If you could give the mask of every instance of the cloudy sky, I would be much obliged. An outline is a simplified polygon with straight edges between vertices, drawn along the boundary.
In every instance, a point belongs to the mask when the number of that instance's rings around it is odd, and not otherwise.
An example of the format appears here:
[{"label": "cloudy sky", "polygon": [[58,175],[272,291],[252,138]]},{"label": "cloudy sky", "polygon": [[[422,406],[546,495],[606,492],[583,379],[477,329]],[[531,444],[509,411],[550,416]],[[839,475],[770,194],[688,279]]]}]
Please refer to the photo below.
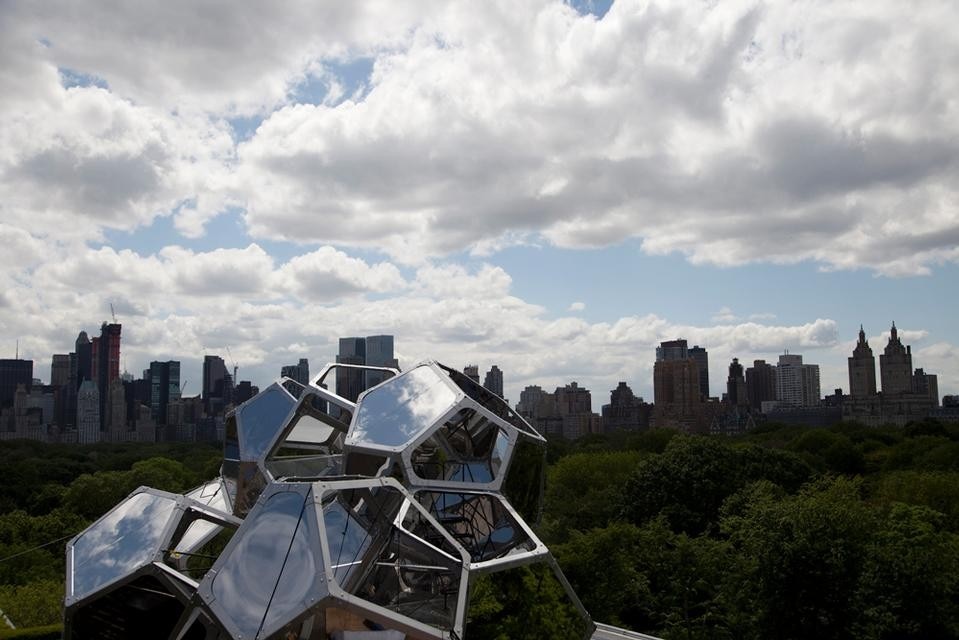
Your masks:
[{"label": "cloudy sky", "polygon": [[712,394],[721,395],[730,358],[774,360],[785,348],[822,367],[823,391],[848,386],[845,363],[862,322],[878,355],[892,320],[913,349],[914,365],[938,374],[941,393],[959,393],[959,39],[956,1],[675,1],[671,0],[442,2],[388,0],[264,3],[0,1],[0,355],[33,358],[38,376],[48,380],[50,354],[69,352],[80,329],[95,333],[114,305],[122,327],[125,368],[138,373],[153,359],[180,359],[188,393],[198,393],[202,355],[232,351],[243,378],[265,385],[287,364],[307,356],[315,368],[334,357],[338,336],[393,333],[402,366],[431,356],[453,366],[499,364],[512,401],[527,383],[550,387],[576,380],[592,389],[596,410],[619,379],[650,400],[655,344],[680,336],[709,349]]}]

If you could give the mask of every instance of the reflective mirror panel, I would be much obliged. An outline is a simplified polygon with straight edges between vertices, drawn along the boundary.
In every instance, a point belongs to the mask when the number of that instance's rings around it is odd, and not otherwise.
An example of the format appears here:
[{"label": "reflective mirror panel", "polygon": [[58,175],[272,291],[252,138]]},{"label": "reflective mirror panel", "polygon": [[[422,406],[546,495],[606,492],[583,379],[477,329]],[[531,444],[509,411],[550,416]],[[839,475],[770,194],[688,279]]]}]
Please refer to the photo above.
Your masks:
[{"label": "reflective mirror panel", "polygon": [[212,580],[211,588],[217,607],[222,608],[244,638],[255,638],[272,597],[304,508],[305,496],[299,492],[283,491],[271,495],[255,512],[251,513],[238,533],[236,543]]},{"label": "reflective mirror panel", "polygon": [[451,629],[454,624],[462,568],[461,564],[398,529],[392,529],[386,543],[380,546],[379,552],[356,595],[364,599],[423,623],[442,629]]},{"label": "reflective mirror panel", "polygon": [[369,392],[362,401],[347,440],[347,444],[368,444],[395,447],[405,444],[437,422],[451,407],[456,399],[456,394],[431,367],[423,365],[389,380]]},{"label": "reflective mirror panel", "polygon": [[594,626],[580,611],[570,598],[563,585],[545,562],[488,574],[471,575],[466,638],[518,638],[542,640],[582,640],[591,636]]},{"label": "reflective mirror panel", "polygon": [[[416,493],[416,498],[451,535],[458,542],[465,547],[473,562],[481,562],[534,550],[535,544],[500,501],[494,495],[452,492],[434,492],[424,491]],[[430,542],[431,527],[424,521],[417,523],[404,521],[404,527]]]},{"label": "reflective mirror panel", "polygon": [[244,517],[254,505],[266,485],[266,480],[257,463],[248,461],[239,462],[239,469],[236,493],[234,503],[234,515]]},{"label": "reflective mirror panel", "polygon": [[261,627],[260,637],[275,636],[272,629],[290,622],[309,608],[326,593],[322,557],[320,540],[311,501],[300,519],[291,543],[285,541],[278,543],[289,550]]},{"label": "reflective mirror panel", "polygon": [[294,380],[286,378],[282,380],[282,385],[295,399],[299,399],[306,388],[304,385]]},{"label": "reflective mirror panel", "polygon": [[[189,498],[225,513],[232,513],[232,508],[225,485],[219,478],[202,485],[184,495]],[[194,551],[207,540],[215,535],[222,528],[218,525],[204,520],[197,520],[190,524],[187,530],[176,545],[176,551],[183,554],[187,554]]]},{"label": "reflective mirror panel", "polygon": [[498,417],[520,430],[535,437],[540,438],[539,433],[521,417],[513,411],[503,399],[477,383],[459,371],[447,367],[443,365],[439,365],[449,376],[468,396]]},{"label": "reflective mirror panel", "polygon": [[326,442],[333,435],[335,431],[332,426],[326,424],[315,417],[307,415],[302,415],[296,419],[292,430],[287,437],[287,441],[321,444]]},{"label": "reflective mirror panel", "polygon": [[447,482],[489,483],[499,474],[509,442],[506,432],[471,408],[461,410],[412,452],[411,461],[415,475],[424,480],[437,480]]},{"label": "reflective mirror panel", "polygon": [[545,444],[521,436],[515,445],[501,491],[507,498],[511,505],[528,524],[534,526],[540,522],[543,501],[546,454]]},{"label": "reflective mirror panel", "polygon": [[242,405],[237,411],[240,436],[241,455],[243,460],[257,460],[265,453],[271,442],[280,430],[289,413],[295,404],[295,400],[275,384]]},{"label": "reflective mirror panel", "polygon": [[83,533],[73,544],[72,582],[74,597],[82,597],[102,586],[151,562],[159,548],[163,534],[176,506],[175,500],[147,493],[139,493],[126,500]]},{"label": "reflective mirror panel", "polygon": [[303,455],[286,457],[273,457],[267,461],[266,466],[272,476],[276,480],[287,478],[313,478],[337,475],[341,472],[342,464],[342,454]]},{"label": "reflective mirror panel", "polygon": [[402,493],[390,487],[374,487],[376,488],[347,489],[323,495],[323,524],[330,555],[330,567],[336,580],[345,591],[352,592],[366,565],[371,561],[369,554],[371,549],[375,550],[386,540],[397,514],[405,499]]},{"label": "reflective mirror panel", "polygon": [[[191,523],[187,531],[188,536],[199,526],[204,534],[202,538],[194,538],[200,543],[187,547],[182,540],[167,557],[167,564],[194,580],[198,582],[203,578],[223,551],[236,532],[235,527],[224,527],[205,520],[199,519]],[[187,539],[185,534],[183,541]]]}]

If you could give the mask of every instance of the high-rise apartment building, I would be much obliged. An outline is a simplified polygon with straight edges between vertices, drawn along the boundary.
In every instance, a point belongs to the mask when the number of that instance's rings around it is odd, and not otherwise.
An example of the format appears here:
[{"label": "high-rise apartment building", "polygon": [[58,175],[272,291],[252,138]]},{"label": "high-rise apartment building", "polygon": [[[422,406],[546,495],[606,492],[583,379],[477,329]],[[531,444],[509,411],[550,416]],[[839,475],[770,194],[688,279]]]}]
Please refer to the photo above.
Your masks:
[{"label": "high-rise apartment building", "polygon": [[281,376],[284,377],[289,378],[303,385],[309,384],[310,380],[309,364],[307,359],[301,358],[297,365],[286,365],[281,368]]},{"label": "high-rise apartment building", "polygon": [[746,381],[743,366],[739,363],[738,358],[733,358],[729,368],[727,382],[727,402],[732,405],[737,406],[744,406],[749,404],[748,395],[746,389]]},{"label": "high-rise apartment building", "polygon": [[76,363],[77,368],[75,378],[78,390],[83,380],[94,380],[92,343],[85,331],[81,331],[78,335],[75,343]]},{"label": "high-rise apartment building", "polygon": [[[399,365],[394,355],[394,338],[390,335],[376,335],[367,337],[349,337],[339,339],[339,352],[336,358],[337,363],[398,369]],[[388,372],[353,370],[346,368],[338,368],[336,374],[336,393],[355,402],[361,393],[390,377]]]},{"label": "high-rise apartment building", "polygon": [[926,374],[922,368],[916,368],[913,377],[913,385],[912,392],[918,395],[927,397],[933,403],[933,407],[939,407],[940,403],[938,395],[938,377],[934,374]]},{"label": "high-rise apartment building", "polygon": [[866,398],[876,394],[875,358],[866,338],[864,330],[861,325],[857,344],[851,357],[848,357],[849,395],[855,398]]},{"label": "high-rise apartment building", "polygon": [[483,385],[487,389],[502,398],[504,394],[504,384],[503,373],[495,363],[485,375]]},{"label": "high-rise apartment building", "polygon": [[686,360],[689,358],[687,342],[685,339],[677,339],[679,340],[663,341],[656,349],[656,361],[669,361]]},{"label": "high-rise apartment building", "polygon": [[15,393],[18,385],[23,385],[27,393],[31,391],[33,378],[33,361],[21,359],[0,359],[0,408],[7,408],[13,406]]},{"label": "high-rise apartment building", "polygon": [[904,346],[898,336],[898,331],[893,321],[890,333],[890,337],[883,354],[880,355],[880,373],[882,394],[888,395],[908,393],[912,392],[912,377],[913,373],[911,351],[911,346]]},{"label": "high-rise apartment building", "polygon": [[224,360],[218,355],[205,355],[203,363],[203,374],[202,399],[206,413],[210,416],[220,415],[232,401],[233,382],[231,376],[228,372]]},{"label": "high-rise apartment building", "polygon": [[95,443],[101,441],[100,421],[100,394],[94,381],[90,380],[83,380],[77,395],[77,425],[78,443],[83,444]]},{"label": "high-rise apartment building", "polygon": [[709,383],[709,374],[708,353],[706,349],[697,345],[688,349],[688,356],[697,363],[699,374],[699,388],[703,400],[710,398]]},{"label": "high-rise apartment building", "polygon": [[166,426],[168,422],[168,407],[170,403],[180,399],[180,361],[152,361],[149,369],[151,418],[156,426]]},{"label": "high-rise apartment building", "polygon": [[746,392],[749,405],[755,410],[760,410],[764,401],[775,401],[777,397],[776,378],[776,367],[767,363],[763,360],[755,360],[752,367],[745,369]]},{"label": "high-rise apartment building", "polygon": [[110,429],[111,410],[112,402],[110,396],[113,387],[111,383],[120,378],[120,357],[121,325],[115,323],[111,324],[104,322],[101,326],[101,333],[99,337],[92,340],[92,374],[96,380],[100,403],[99,408],[100,428],[103,433]]},{"label": "high-rise apartment building", "polygon": [[777,400],[785,406],[798,407],[804,407],[819,406],[821,399],[820,378],[818,365],[803,364],[801,355],[787,354],[779,355],[779,360],[776,368],[777,382]]}]

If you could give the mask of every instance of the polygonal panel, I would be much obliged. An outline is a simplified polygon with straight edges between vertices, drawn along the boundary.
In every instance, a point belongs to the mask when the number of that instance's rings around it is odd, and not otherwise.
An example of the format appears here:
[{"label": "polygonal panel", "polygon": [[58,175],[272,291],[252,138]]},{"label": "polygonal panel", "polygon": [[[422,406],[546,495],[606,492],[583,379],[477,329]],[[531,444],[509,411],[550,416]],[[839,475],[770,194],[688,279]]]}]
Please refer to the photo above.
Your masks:
[{"label": "polygonal panel", "polygon": [[450,483],[490,484],[494,482],[500,474],[508,452],[509,440],[507,432],[497,422],[471,407],[464,407],[417,446],[410,454],[411,474],[430,485],[443,485]]},{"label": "polygonal panel", "polygon": [[[416,493],[416,498],[469,554],[472,562],[479,563],[534,551],[538,544],[520,524],[498,496],[488,493],[444,492],[422,491]],[[422,525],[423,521],[416,522],[406,519],[403,526],[419,536],[429,535],[430,531]]]},{"label": "polygonal panel", "polygon": [[501,490],[512,506],[528,524],[535,526],[540,522],[544,493],[544,483],[546,463],[546,450],[545,443],[522,436],[518,440],[512,451]]},{"label": "polygonal panel", "polygon": [[415,535],[397,526],[400,514],[406,509],[416,510],[426,520],[429,516],[411,500],[409,495],[398,486],[383,486],[365,481],[366,485],[325,491],[322,498],[322,526],[328,549],[328,574],[344,591],[402,616],[442,629],[454,629],[457,625],[464,567],[462,556],[434,523],[428,536],[442,546]]},{"label": "polygonal panel", "polygon": [[330,407],[349,412],[335,404],[336,400],[324,396],[327,392],[311,387],[303,392],[289,421],[275,437],[263,463],[264,470],[274,479],[301,477],[318,477],[340,473],[342,466],[342,440],[348,428],[348,422],[343,422],[329,413]]},{"label": "polygonal panel", "polygon": [[[225,513],[232,513],[232,507],[229,502],[229,498],[226,486],[221,478],[217,478],[190,491],[184,496],[209,507]],[[222,526],[206,520],[199,519],[194,521],[176,544],[175,551],[184,555],[188,555],[205,544],[222,530]]]},{"label": "polygonal panel", "polygon": [[79,639],[95,638],[99,640],[127,640],[132,637],[148,640],[167,640],[184,610],[184,604],[164,581],[150,575],[142,575],[80,608],[73,614],[67,627],[65,637]]},{"label": "polygonal panel", "polygon": [[286,484],[273,486],[250,513],[210,573],[201,583],[199,592],[215,615],[233,635],[252,639],[268,633],[267,626],[276,626],[304,611],[307,599],[322,597],[323,593],[319,542],[313,508],[305,508],[309,503],[310,484]]},{"label": "polygonal panel", "polygon": [[296,403],[294,397],[279,384],[274,383],[239,407],[236,411],[237,427],[239,438],[239,460],[244,461],[257,461],[264,455],[277,434],[283,427],[290,412]]},{"label": "polygonal panel", "polygon": [[347,445],[391,451],[398,450],[435,425],[453,406],[458,396],[451,386],[429,365],[420,365],[383,383],[365,394],[360,401],[346,440]]},{"label": "polygonal panel", "polygon": [[144,491],[129,497],[78,536],[68,545],[71,561],[67,569],[67,597],[71,599],[81,598],[151,563],[160,549],[164,535],[170,526],[177,503],[174,496]]},{"label": "polygonal panel", "polygon": [[542,436],[507,404],[503,399],[460,372],[438,363],[439,367],[446,372],[454,383],[472,399],[494,415],[502,419],[521,431],[536,439],[543,440]]}]

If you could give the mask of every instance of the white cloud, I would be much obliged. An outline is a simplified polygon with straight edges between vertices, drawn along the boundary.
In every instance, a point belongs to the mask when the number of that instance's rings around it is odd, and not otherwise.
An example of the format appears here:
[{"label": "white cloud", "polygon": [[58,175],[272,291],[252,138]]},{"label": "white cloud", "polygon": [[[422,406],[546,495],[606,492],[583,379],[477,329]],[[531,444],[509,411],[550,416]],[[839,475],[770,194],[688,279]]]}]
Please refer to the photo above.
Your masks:
[{"label": "white cloud", "polygon": [[585,303],[576,301],[570,304],[567,311],[574,312],[579,312],[584,311],[586,307]]}]

